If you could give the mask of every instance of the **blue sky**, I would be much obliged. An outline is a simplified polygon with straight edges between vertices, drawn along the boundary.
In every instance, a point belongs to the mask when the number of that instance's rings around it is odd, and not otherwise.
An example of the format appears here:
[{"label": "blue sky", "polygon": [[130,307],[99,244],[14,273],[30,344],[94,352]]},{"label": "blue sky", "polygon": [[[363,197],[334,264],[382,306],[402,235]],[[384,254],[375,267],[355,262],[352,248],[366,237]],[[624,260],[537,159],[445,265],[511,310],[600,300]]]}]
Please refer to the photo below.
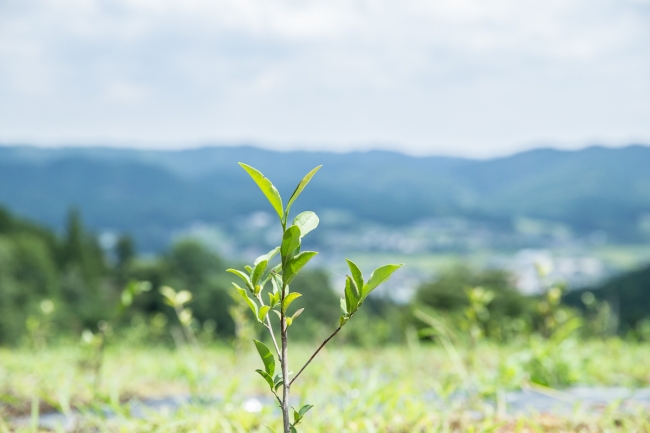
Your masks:
[{"label": "blue sky", "polygon": [[650,143],[650,0],[258,0],[0,0],[0,142],[47,145],[96,144],[158,148],[192,147],[208,143],[252,142],[278,149],[328,149],[340,151],[387,147],[415,154],[450,154],[482,157],[503,154],[540,145],[574,148],[593,143],[620,145],[635,141]]}]

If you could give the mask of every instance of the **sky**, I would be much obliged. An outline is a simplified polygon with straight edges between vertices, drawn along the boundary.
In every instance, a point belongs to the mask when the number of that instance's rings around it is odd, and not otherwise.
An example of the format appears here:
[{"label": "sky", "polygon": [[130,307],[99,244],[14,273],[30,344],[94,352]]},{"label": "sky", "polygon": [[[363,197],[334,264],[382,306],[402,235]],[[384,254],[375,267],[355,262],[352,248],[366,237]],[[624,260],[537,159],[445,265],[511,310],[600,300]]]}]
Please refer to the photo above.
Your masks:
[{"label": "sky", "polygon": [[488,157],[540,146],[577,148],[596,143],[614,146],[650,142],[650,0],[97,0],[0,0],[0,142],[5,144],[66,145],[103,145],[150,148],[187,148],[210,144],[254,143],[268,148],[345,151],[378,148],[417,154],[437,154]]}]

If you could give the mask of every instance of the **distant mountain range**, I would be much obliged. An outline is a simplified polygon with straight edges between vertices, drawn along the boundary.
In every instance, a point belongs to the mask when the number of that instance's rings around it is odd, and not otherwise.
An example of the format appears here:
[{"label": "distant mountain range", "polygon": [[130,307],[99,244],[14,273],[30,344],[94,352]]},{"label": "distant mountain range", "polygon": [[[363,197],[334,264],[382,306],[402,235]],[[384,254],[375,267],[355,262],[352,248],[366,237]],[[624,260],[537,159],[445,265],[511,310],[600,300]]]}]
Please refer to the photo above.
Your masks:
[{"label": "distant mountain range", "polygon": [[211,147],[180,151],[151,151],[104,148],[69,148],[51,149],[21,146],[0,146],[0,204],[17,213],[55,227],[61,227],[70,206],[78,207],[87,223],[93,228],[132,232],[147,249],[159,249],[169,242],[171,233],[195,223],[232,222],[257,210],[270,210],[267,203],[237,162],[245,162],[257,168],[270,178],[287,198],[303,174],[321,163],[324,167],[313,180],[307,193],[301,196],[298,207],[317,211],[338,210],[359,219],[390,225],[401,225],[428,218],[455,217],[488,221],[506,226],[520,216],[564,223],[578,233],[605,232],[613,239],[624,242],[638,242],[647,238],[650,224],[650,147],[633,145],[623,148],[592,147],[577,151],[538,149],[507,157],[484,160],[443,157],[414,157],[386,151],[355,152],[346,154],[319,152],[279,152],[250,147]]}]

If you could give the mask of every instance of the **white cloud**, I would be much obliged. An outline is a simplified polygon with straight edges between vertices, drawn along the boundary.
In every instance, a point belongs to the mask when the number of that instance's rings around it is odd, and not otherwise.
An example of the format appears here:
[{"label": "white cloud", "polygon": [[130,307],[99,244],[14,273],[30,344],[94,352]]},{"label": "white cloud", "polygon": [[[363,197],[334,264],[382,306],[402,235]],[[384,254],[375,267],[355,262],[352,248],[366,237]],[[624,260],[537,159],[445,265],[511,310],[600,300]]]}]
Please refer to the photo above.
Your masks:
[{"label": "white cloud", "polygon": [[353,149],[379,143],[418,153],[496,154],[542,141],[574,146],[597,140],[619,145],[635,138],[650,141],[650,2],[636,0],[401,0],[0,0],[0,139],[4,141],[132,143],[181,146],[206,142],[252,140],[281,147]]}]

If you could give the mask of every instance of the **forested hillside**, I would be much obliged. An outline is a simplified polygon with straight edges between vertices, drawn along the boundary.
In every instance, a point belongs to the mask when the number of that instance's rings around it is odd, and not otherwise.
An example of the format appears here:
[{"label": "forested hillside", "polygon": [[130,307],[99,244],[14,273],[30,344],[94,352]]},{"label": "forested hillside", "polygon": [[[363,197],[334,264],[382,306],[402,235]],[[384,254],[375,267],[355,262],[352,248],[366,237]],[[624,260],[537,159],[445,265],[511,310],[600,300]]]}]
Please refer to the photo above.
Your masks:
[{"label": "forested hillside", "polygon": [[317,164],[325,165],[312,182],[312,194],[302,199],[304,206],[319,212],[328,209],[343,210],[357,219],[400,225],[428,218],[449,216],[491,221],[508,227],[518,215],[566,223],[579,234],[603,230],[612,240],[635,242],[647,239],[650,211],[650,147],[631,146],[619,149],[593,147],[580,151],[536,150],[496,159],[481,160],[441,157],[413,157],[396,153],[379,151],[344,154],[317,152],[277,152],[248,147],[213,147],[183,151],[149,151],[85,148],[44,149],[25,147],[0,147],[0,202],[16,212],[61,229],[67,210],[77,205],[91,227],[135,233],[144,247],[162,249],[169,240],[170,233],[196,222],[208,223],[230,221],[256,210],[266,209],[264,202],[250,199],[257,192],[236,163],[244,161],[258,168],[272,179],[283,193],[289,193],[303,173]]}]

